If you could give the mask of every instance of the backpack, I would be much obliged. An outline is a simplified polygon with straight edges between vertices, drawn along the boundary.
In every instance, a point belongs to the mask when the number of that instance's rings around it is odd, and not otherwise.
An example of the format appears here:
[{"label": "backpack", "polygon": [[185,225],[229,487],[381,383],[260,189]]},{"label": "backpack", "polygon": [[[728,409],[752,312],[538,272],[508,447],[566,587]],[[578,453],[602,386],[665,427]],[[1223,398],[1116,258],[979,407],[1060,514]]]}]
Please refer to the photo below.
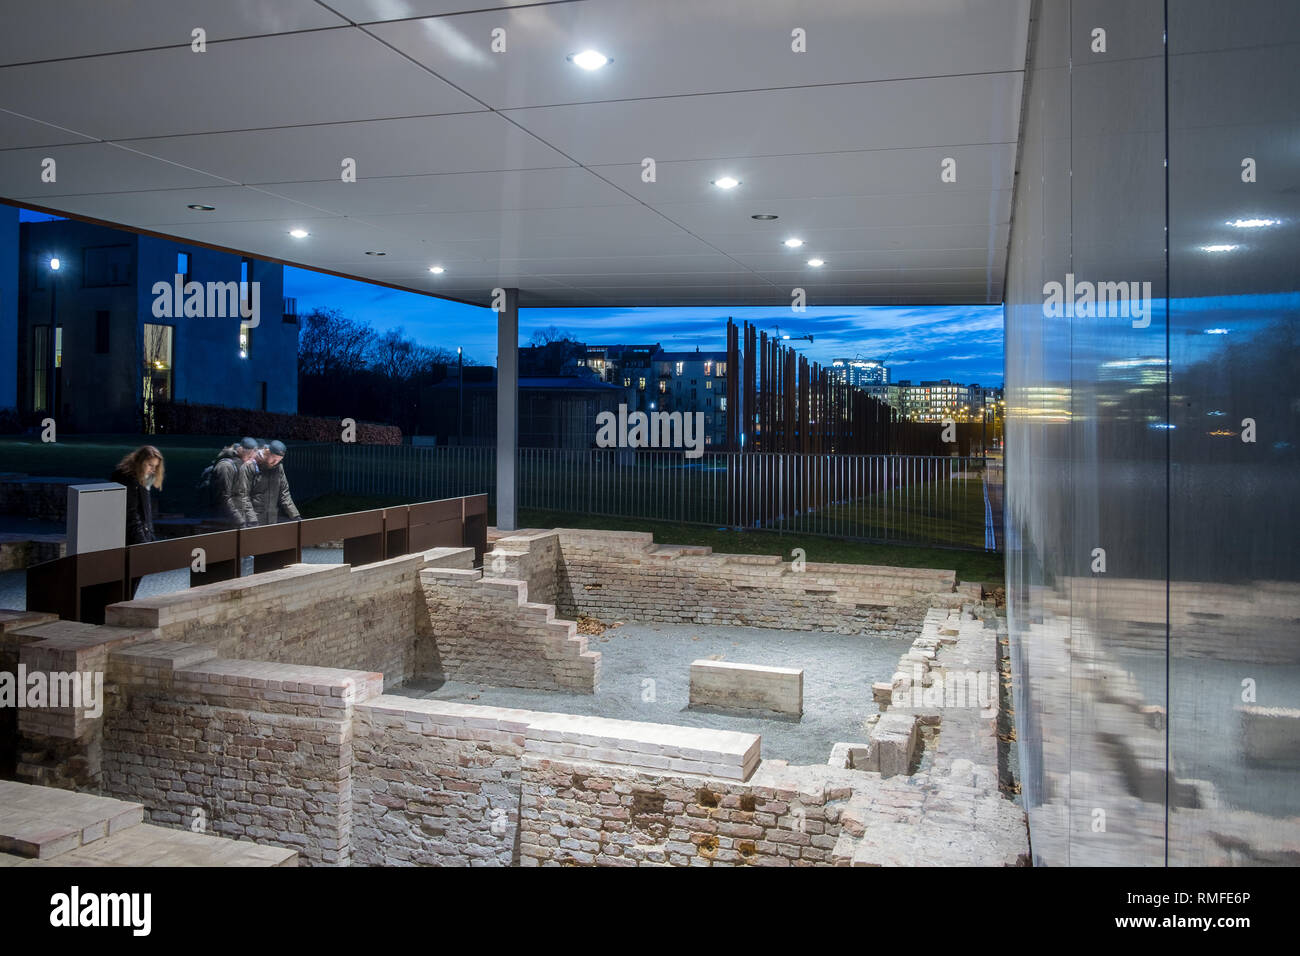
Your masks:
[{"label": "backpack", "polygon": [[196,485],[196,489],[209,505],[215,505],[216,486],[213,480],[215,469],[221,458],[220,454],[213,462],[202,471],[199,480]]}]

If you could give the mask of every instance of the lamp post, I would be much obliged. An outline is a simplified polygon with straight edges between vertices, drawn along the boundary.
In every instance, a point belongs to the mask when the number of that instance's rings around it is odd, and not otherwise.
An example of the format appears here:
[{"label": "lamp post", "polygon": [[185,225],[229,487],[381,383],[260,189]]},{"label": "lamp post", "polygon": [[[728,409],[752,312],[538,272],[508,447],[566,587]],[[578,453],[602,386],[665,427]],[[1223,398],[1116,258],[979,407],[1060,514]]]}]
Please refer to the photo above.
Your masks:
[{"label": "lamp post", "polygon": [[50,322],[48,348],[47,382],[48,412],[50,416],[57,419],[58,415],[57,374],[56,366],[57,358],[57,333],[56,302],[57,292],[56,273],[61,269],[61,260],[57,257],[51,257],[48,264],[50,271]]},{"label": "lamp post", "polygon": [[458,446],[463,445],[463,349],[459,345],[457,349],[458,359]]}]

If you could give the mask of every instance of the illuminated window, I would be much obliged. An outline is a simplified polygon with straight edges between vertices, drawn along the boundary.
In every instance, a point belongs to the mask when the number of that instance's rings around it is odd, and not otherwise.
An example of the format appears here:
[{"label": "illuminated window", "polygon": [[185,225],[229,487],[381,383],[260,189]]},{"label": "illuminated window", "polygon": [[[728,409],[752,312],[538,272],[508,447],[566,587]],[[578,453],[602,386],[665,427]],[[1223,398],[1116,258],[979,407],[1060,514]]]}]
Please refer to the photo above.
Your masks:
[{"label": "illuminated window", "polygon": [[712,361],[705,361],[704,366],[704,375],[708,376],[712,374],[711,370],[713,365]]},{"label": "illuminated window", "polygon": [[713,387],[713,380],[706,380],[705,387],[711,390]]},{"label": "illuminated window", "polygon": [[684,362],[678,361],[675,366],[675,371],[676,375],[682,375],[684,370]]},{"label": "illuminated window", "polygon": [[644,391],[646,387],[646,377],[639,377],[638,382],[638,390]]}]

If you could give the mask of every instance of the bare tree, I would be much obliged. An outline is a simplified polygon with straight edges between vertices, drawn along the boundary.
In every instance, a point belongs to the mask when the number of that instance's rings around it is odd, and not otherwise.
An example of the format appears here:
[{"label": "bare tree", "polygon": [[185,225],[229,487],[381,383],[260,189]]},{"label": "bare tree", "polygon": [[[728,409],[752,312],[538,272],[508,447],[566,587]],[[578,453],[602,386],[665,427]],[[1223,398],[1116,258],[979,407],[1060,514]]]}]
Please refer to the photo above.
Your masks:
[{"label": "bare tree", "polygon": [[577,342],[578,338],[575,334],[567,330],[562,330],[552,325],[545,328],[534,331],[529,341],[530,345],[537,346],[543,346],[559,341],[566,341]]},{"label": "bare tree", "polygon": [[302,328],[299,346],[299,372],[305,375],[336,375],[359,371],[365,368],[374,337],[374,330],[368,325],[345,316],[335,308],[316,308],[302,316]]}]

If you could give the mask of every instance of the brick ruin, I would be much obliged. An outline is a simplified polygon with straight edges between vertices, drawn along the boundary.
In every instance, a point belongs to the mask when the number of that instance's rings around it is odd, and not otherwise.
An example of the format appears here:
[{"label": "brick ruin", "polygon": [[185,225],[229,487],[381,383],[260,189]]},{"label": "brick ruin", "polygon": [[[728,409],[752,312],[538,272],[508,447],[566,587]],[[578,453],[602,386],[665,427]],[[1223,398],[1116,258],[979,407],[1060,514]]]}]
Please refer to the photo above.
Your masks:
[{"label": "brick ruin", "polygon": [[[479,571],[471,549],[441,548],[363,566],[307,564],[110,607],[103,626],[15,612],[0,613],[0,667],[105,673],[103,716],[51,708],[18,710],[13,727],[2,727],[16,779],[139,803],[149,825],[183,829],[200,812],[212,834],[295,851],[305,865],[866,865],[946,862],[1016,864],[1027,850],[1023,812],[998,791],[996,719],[971,708],[933,713],[892,706],[862,743],[827,741],[828,764],[798,767],[763,758],[757,734],[475,705],[384,693],[411,679],[453,679],[590,694],[599,685],[600,658],[569,618],[583,614],[642,621],[718,623],[888,636],[935,668],[944,653],[997,669],[995,632],[977,617],[979,588],[958,584],[952,572],[790,562],[655,544],[649,535],[558,529],[499,536]],[[923,726],[932,744],[924,772],[914,766]]]}]

